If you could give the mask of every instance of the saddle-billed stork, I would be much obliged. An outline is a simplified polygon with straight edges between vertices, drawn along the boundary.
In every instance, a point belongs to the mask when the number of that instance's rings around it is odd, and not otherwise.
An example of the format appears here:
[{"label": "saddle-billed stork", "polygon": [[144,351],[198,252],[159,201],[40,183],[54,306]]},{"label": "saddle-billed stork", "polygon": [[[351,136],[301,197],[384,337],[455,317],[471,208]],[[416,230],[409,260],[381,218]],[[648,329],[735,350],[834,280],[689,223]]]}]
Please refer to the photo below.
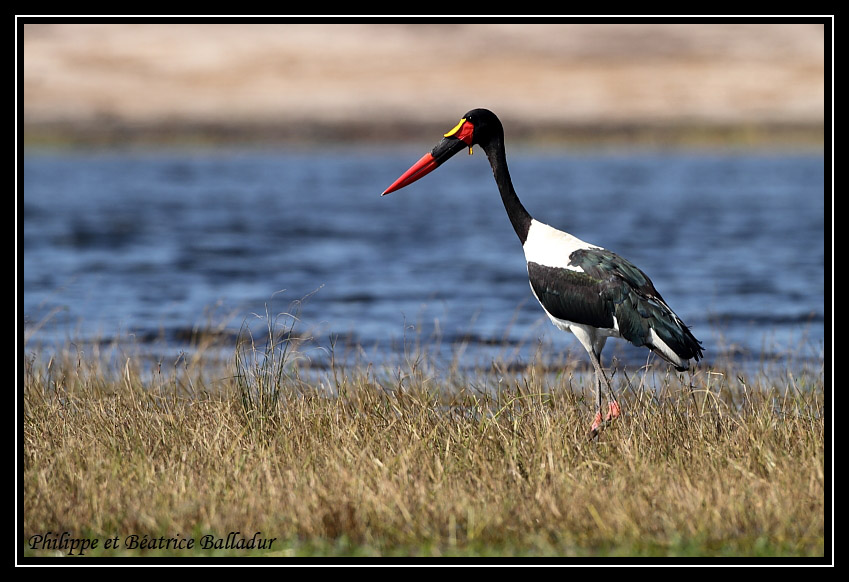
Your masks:
[{"label": "saddle-billed stork", "polygon": [[[601,363],[601,353],[608,337],[624,338],[636,346],[645,346],[680,371],[688,370],[691,358],[697,361],[703,356],[701,344],[662,298],[646,274],[627,260],[601,247],[590,244],[532,218],[518,198],[508,170],[502,124],[495,114],[486,109],[475,109],[465,114],[458,124],[446,134],[430,153],[426,154],[381,194],[386,195],[419,180],[466,147],[480,145],[486,154],[510,221],[523,246],[532,292],[556,327],[573,333],[589,354],[596,376],[596,413],[590,431],[590,438],[595,437],[603,425],[622,413]],[[602,388],[608,392],[608,412],[602,415]]]}]

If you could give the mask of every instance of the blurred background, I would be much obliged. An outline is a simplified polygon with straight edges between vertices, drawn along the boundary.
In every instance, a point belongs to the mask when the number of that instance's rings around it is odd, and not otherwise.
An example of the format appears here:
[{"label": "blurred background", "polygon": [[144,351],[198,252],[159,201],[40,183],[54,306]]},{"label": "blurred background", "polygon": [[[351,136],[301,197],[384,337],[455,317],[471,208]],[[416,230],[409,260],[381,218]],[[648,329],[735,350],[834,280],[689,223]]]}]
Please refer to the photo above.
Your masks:
[{"label": "blurred background", "polygon": [[23,27],[23,62],[24,120],[27,137],[48,129],[73,129],[85,137],[106,136],[123,139],[146,132],[208,134],[229,137],[325,139],[343,137],[369,138],[386,143],[398,139],[398,128],[418,132],[477,107],[487,107],[512,122],[514,133],[535,126],[538,130],[591,129],[590,134],[618,129],[673,128],[729,128],[770,131],[809,130],[820,132],[824,119],[824,24],[649,24],[637,22],[609,24],[62,24],[32,23]]},{"label": "blurred background", "polygon": [[[484,156],[453,160],[429,178],[383,200],[378,195],[473,107],[488,107],[504,122],[513,178],[520,196],[536,218],[623,255],[641,267],[705,345],[708,358],[821,357],[824,332],[824,177],[825,25],[821,22],[744,24],[556,23],[412,23],[164,24],[50,23],[28,18],[18,29],[24,151],[23,197],[24,321],[28,346],[125,338],[153,345],[156,358],[168,357],[200,328],[236,329],[254,313],[284,311],[291,302],[310,295],[300,308],[305,333],[319,348],[342,337],[353,352],[396,352],[412,335],[487,360],[495,351],[515,359],[533,358],[541,344],[555,366],[581,347],[549,325],[528,291],[521,248],[504,214]],[[646,362],[644,352],[621,345],[611,355]]]}]

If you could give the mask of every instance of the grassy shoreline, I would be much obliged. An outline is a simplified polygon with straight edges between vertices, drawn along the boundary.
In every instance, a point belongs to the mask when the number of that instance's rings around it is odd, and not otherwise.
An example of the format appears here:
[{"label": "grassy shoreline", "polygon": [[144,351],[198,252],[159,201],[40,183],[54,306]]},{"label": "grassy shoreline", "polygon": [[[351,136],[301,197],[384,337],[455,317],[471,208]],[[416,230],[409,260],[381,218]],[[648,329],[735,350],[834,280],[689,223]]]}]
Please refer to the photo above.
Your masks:
[{"label": "grassy shoreline", "polygon": [[681,375],[648,368],[614,378],[626,414],[592,442],[586,441],[592,391],[581,376],[555,377],[531,363],[522,369],[435,372],[425,359],[413,356],[397,366],[331,367],[324,376],[302,371],[286,335],[272,343],[244,342],[227,363],[204,358],[202,351],[170,370],[146,370],[130,354],[120,367],[105,364],[97,354],[82,358],[69,350],[46,361],[31,356],[24,361],[22,409],[23,457],[23,557],[68,555],[70,539],[98,541],[86,556],[481,557],[823,557],[825,552],[825,394],[822,370],[747,377],[722,366]]}]

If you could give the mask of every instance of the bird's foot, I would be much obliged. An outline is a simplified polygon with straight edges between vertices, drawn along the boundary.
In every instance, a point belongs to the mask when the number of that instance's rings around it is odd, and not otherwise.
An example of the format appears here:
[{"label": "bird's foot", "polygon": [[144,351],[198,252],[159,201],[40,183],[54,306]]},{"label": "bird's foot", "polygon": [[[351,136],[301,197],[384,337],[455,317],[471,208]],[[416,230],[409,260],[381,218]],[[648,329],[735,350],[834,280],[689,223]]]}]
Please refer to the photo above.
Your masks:
[{"label": "bird's foot", "polygon": [[598,411],[594,419],[594,421],[591,427],[591,433],[597,433],[601,427],[605,424],[603,420],[601,411]]},{"label": "bird's foot", "polygon": [[[609,421],[615,418],[618,418],[621,414],[621,410],[620,406],[617,401],[614,400],[609,402],[609,410],[607,416],[605,417],[605,421]],[[598,414],[600,415],[600,411]]]},{"label": "bird's foot", "polygon": [[602,426],[606,424],[602,417],[601,411],[598,411],[595,417],[592,425],[590,430],[588,434],[589,440],[593,440],[599,433]]},{"label": "bird's foot", "polygon": [[607,414],[604,418],[600,409],[596,414],[594,420],[588,435],[590,440],[593,440],[599,434],[600,430],[610,424],[612,420],[621,416],[621,408],[617,401],[609,401]]}]

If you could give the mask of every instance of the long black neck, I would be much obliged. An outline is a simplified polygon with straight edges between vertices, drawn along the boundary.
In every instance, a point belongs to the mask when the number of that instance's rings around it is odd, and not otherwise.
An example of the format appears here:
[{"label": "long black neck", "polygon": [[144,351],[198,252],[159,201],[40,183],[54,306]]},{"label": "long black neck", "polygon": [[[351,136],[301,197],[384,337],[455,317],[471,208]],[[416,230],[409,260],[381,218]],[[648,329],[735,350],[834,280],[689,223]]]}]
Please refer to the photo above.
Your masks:
[{"label": "long black neck", "polygon": [[486,143],[481,145],[489,160],[504,205],[512,225],[522,244],[526,241],[532,218],[520,201],[516,193],[511,180],[506,159],[506,155],[503,136],[498,135]]}]

